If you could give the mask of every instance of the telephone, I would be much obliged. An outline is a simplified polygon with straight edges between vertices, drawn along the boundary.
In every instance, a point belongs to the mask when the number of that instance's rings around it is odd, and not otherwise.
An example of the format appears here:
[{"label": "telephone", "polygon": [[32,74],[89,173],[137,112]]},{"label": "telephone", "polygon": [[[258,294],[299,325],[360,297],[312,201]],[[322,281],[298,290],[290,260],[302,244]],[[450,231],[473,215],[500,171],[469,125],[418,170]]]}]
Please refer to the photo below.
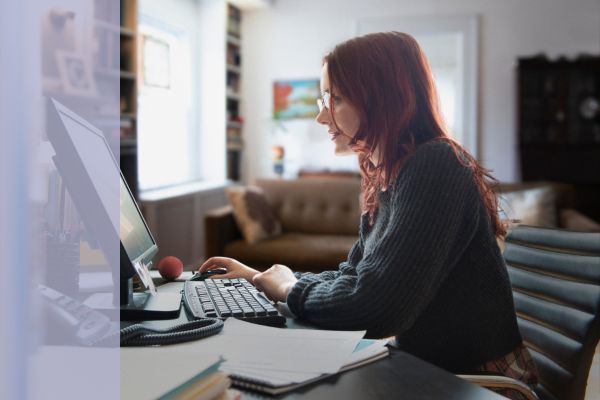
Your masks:
[{"label": "telephone", "polygon": [[113,322],[105,315],[58,291],[48,287],[40,285],[39,291],[45,301],[44,304],[46,310],[50,336],[53,342],[59,342],[54,344],[70,344],[77,343],[86,346],[92,346],[97,344],[116,333],[118,326],[118,322]]},{"label": "telephone", "polygon": [[39,290],[44,300],[48,321],[50,327],[49,331],[53,344],[71,344],[76,343],[86,346],[102,346],[111,343],[117,344],[113,337],[120,331],[120,346],[136,346],[165,345],[195,340],[216,334],[223,329],[223,321],[213,318],[208,318],[175,325],[166,329],[153,329],[141,324],[136,324],[128,326],[119,330],[119,323],[111,321],[107,316],[64,294],[51,288],[40,285]]}]

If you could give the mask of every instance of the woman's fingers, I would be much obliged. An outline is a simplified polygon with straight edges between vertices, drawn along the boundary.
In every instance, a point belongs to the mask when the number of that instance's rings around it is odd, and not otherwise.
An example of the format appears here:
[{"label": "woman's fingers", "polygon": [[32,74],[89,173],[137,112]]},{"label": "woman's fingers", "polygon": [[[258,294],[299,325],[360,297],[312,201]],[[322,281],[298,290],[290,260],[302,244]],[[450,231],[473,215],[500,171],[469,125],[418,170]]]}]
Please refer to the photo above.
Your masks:
[{"label": "woman's fingers", "polygon": [[297,280],[290,269],[287,267],[282,265],[276,264],[264,272],[254,275],[252,281],[255,286],[264,292],[265,295],[270,299],[274,301],[285,301],[289,293]]},{"label": "woman's fingers", "polygon": [[231,272],[229,272],[225,274],[215,274],[208,277],[208,279],[229,279],[236,278],[235,274]]},{"label": "woman's fingers", "polygon": [[229,260],[223,257],[212,257],[204,262],[200,267],[199,270],[201,272],[218,268],[222,268],[229,269],[228,266],[229,263],[226,262],[226,260]]},{"label": "woman's fingers", "polygon": [[263,276],[265,272],[261,272],[261,273],[256,274],[252,279],[251,283],[258,289],[262,291],[263,289],[262,285],[263,277]]}]

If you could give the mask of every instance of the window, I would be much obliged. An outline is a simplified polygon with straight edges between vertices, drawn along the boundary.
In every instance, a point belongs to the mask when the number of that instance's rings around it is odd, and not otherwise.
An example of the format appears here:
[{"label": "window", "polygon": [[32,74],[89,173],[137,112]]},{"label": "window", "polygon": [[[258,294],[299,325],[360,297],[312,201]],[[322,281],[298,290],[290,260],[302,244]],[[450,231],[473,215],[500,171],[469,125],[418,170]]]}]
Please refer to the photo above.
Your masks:
[{"label": "window", "polygon": [[146,190],[175,185],[200,179],[200,174],[194,151],[199,140],[199,134],[196,108],[196,81],[192,73],[193,61],[191,33],[168,25],[166,22],[142,15],[140,21],[139,31],[141,38],[140,48],[141,52],[140,87],[138,102],[139,111],[138,144],[139,185],[141,190]]}]

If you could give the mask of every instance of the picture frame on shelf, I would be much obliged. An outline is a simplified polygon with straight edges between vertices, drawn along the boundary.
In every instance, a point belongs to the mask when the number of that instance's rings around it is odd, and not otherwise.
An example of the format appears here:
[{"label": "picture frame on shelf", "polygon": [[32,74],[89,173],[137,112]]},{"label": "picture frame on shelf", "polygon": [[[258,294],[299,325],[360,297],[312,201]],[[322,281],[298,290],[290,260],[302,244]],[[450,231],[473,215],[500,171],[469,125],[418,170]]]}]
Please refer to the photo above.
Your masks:
[{"label": "picture frame on shelf", "polygon": [[292,80],[279,80],[274,82],[273,87],[273,98],[274,102],[273,113],[273,119],[278,120],[283,120],[309,118],[315,118],[319,111],[317,104],[317,100],[320,95],[320,90],[319,79]]},{"label": "picture frame on shelf", "polygon": [[88,60],[81,55],[75,52],[60,50],[56,50],[56,57],[61,83],[65,94],[84,97],[93,97],[97,95],[97,90],[94,77],[91,66]]},{"label": "picture frame on shelf", "polygon": [[144,85],[166,89],[170,88],[171,69],[170,64],[170,47],[168,42],[149,35],[143,35],[143,58],[143,79]]}]

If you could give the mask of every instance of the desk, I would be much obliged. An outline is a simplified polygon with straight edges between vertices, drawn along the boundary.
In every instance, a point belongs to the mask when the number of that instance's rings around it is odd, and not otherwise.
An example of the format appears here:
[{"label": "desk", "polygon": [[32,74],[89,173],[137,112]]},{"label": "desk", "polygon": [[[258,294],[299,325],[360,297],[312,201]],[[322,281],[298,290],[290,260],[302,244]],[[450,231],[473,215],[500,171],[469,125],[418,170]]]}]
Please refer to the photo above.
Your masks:
[{"label": "desk", "polygon": [[[338,399],[385,399],[392,398],[415,399],[474,400],[485,400],[504,399],[499,395],[463,380],[446,371],[404,352],[397,350],[392,350],[389,357],[365,366],[333,376],[286,394],[275,397],[262,395],[242,390],[243,399],[264,399],[268,398],[287,399],[321,399],[325,400]],[[160,291],[172,292],[181,290],[183,284],[179,282],[174,282],[159,287]],[[152,326],[163,327],[173,321],[149,321],[144,323]],[[288,319],[288,328],[303,328],[302,324],[290,319]],[[187,320],[183,308],[178,322]]]}]

